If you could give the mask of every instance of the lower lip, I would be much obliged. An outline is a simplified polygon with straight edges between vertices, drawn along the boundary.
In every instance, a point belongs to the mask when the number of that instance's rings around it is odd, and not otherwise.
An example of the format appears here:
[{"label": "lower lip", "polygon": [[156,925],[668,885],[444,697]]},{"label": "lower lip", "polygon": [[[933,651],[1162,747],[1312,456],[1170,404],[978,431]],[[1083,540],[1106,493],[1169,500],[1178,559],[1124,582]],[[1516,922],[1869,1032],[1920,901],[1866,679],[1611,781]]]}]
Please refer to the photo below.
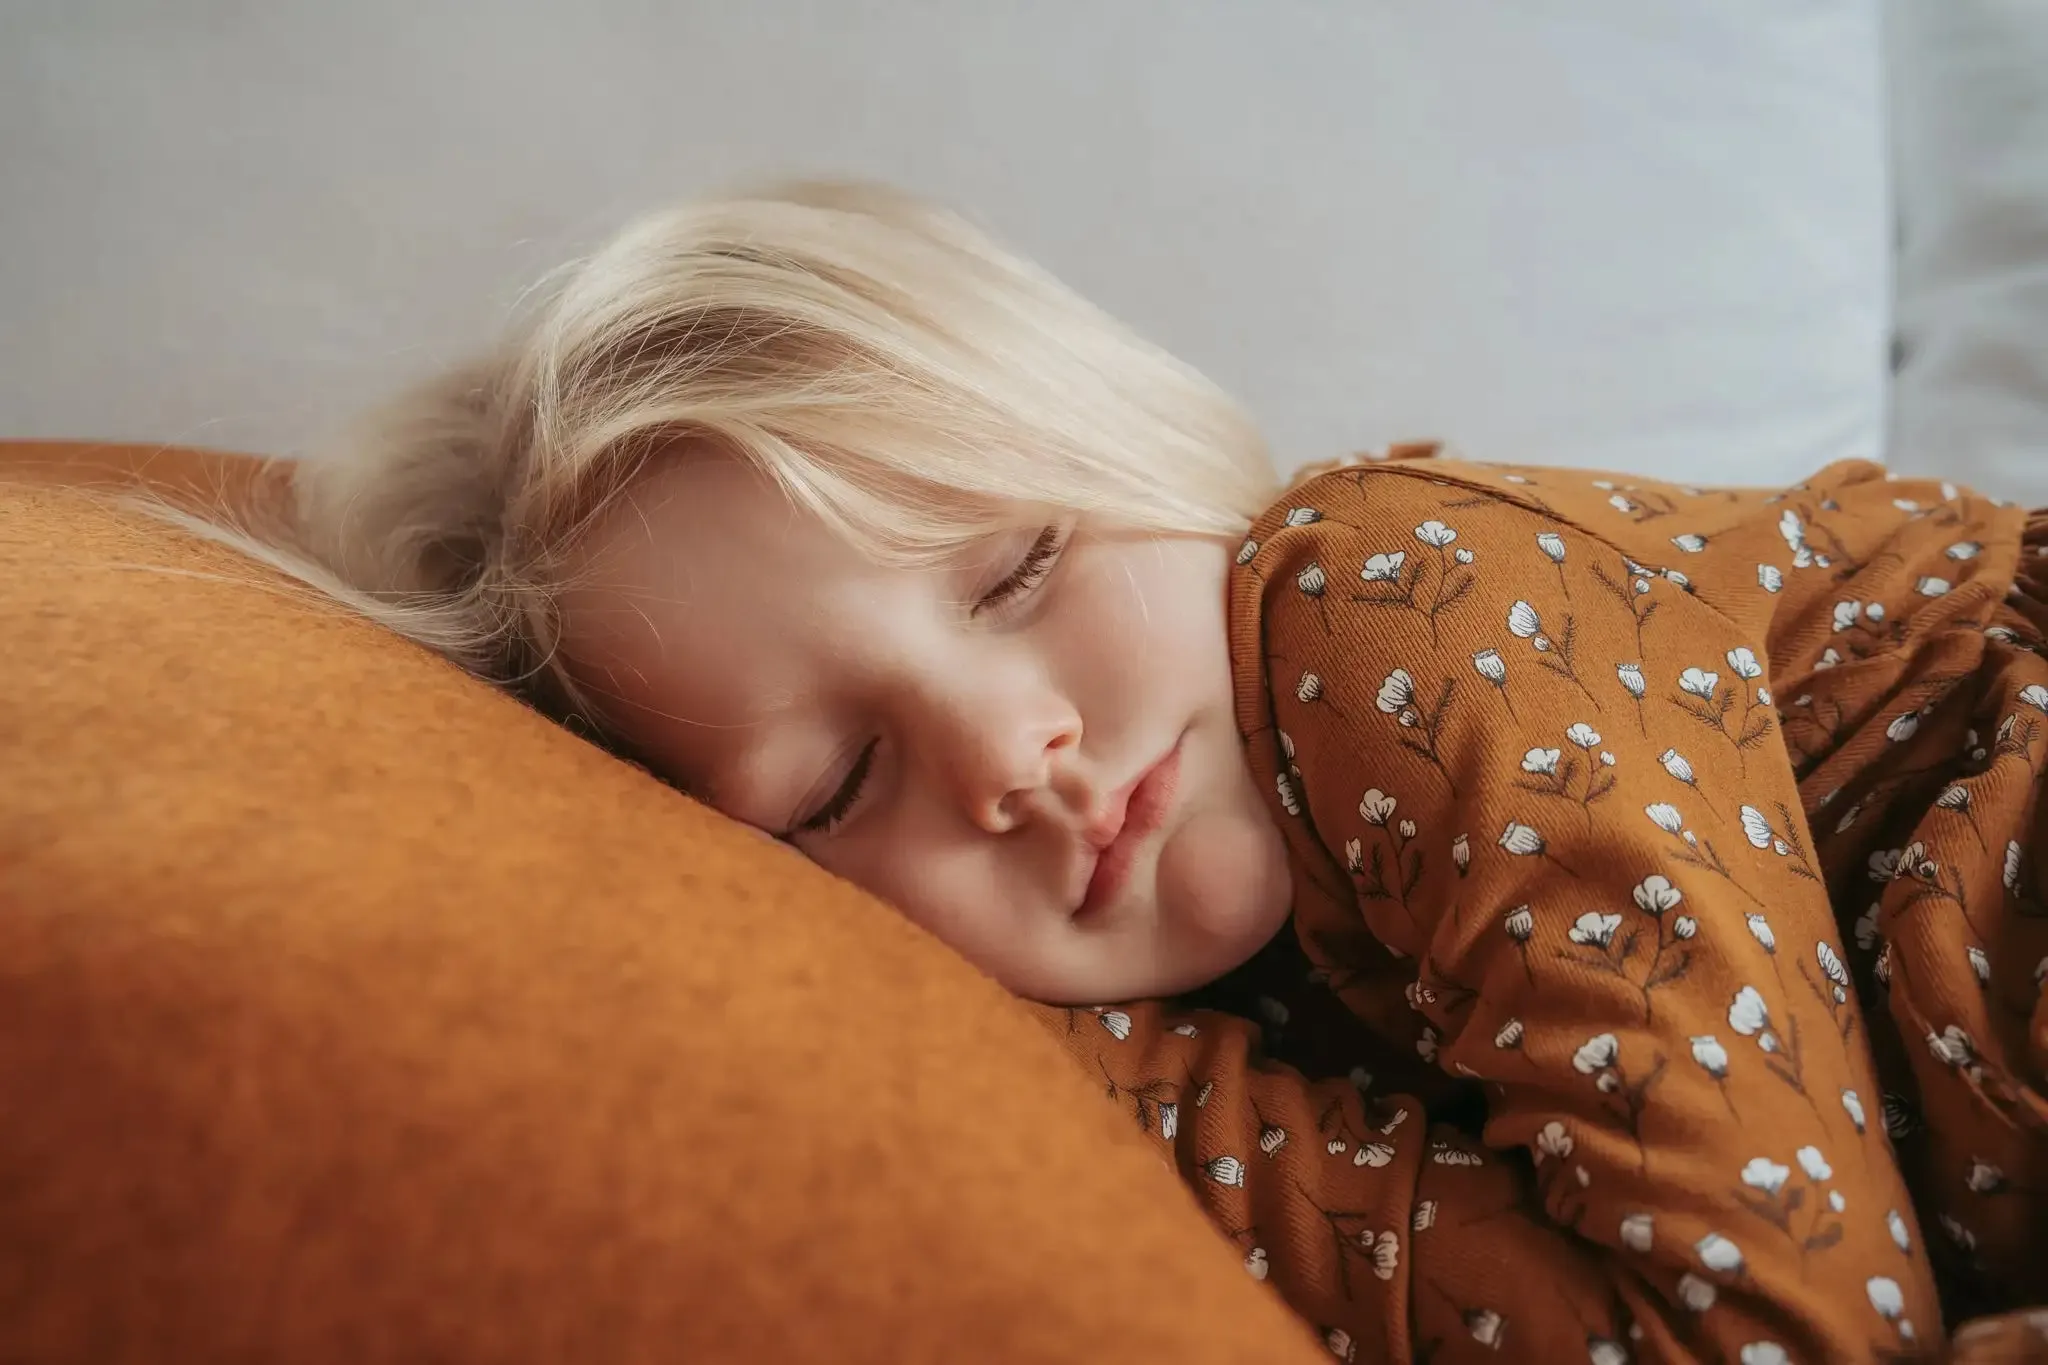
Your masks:
[{"label": "lower lip", "polygon": [[1076,917],[1085,917],[1102,910],[1120,895],[1131,874],[1138,850],[1163,824],[1171,806],[1177,784],[1182,744],[1177,742],[1172,751],[1142,777],[1132,791],[1126,810],[1125,825],[1112,842],[1102,852]]}]

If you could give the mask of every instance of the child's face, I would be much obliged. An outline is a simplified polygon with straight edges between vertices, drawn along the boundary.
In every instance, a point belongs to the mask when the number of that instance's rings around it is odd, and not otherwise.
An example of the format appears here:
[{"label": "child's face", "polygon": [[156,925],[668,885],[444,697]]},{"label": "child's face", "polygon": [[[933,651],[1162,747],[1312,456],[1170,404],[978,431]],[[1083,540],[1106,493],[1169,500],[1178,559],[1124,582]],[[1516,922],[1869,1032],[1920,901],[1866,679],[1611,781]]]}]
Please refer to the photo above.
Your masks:
[{"label": "child's face", "polygon": [[563,602],[566,653],[578,678],[608,702],[609,718],[651,763],[736,818],[786,839],[815,861],[886,900],[1020,994],[1056,1002],[1102,1002],[1178,992],[1218,977],[1248,958],[1284,922],[1290,897],[1282,843],[1251,776],[1235,726],[1223,604],[1229,547],[1198,538],[1111,534],[1067,525],[1005,537],[936,568],[878,567],[740,463],[698,457],[651,471],[587,541],[579,588]]}]

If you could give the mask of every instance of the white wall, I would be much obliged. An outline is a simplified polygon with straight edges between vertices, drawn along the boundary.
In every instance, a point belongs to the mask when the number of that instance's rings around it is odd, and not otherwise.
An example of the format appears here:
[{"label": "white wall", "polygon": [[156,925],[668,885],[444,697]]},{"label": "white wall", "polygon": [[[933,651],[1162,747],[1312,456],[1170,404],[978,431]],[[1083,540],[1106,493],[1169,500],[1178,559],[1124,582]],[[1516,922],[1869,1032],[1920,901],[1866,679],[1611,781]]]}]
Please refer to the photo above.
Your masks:
[{"label": "white wall", "polygon": [[1414,435],[1449,435],[1477,455],[1649,467],[1699,478],[1777,477],[1792,466],[1873,449],[1881,413],[1886,211],[1872,6],[1822,0],[1110,0],[0,0],[0,431],[294,448],[380,391],[480,337],[524,282],[634,209],[736,178],[797,169],[881,175],[954,200],[1243,396],[1290,461]]}]

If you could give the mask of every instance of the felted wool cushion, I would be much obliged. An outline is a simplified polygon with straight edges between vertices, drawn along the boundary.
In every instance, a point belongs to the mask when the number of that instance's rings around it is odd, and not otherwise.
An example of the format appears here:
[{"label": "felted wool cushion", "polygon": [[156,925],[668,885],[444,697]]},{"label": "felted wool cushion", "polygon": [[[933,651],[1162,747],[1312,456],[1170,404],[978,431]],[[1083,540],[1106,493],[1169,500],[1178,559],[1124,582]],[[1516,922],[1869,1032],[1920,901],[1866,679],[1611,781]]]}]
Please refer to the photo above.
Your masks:
[{"label": "felted wool cushion", "polygon": [[1322,1356],[1026,1010],[880,905],[373,627],[308,605],[231,556],[48,481],[53,465],[106,483],[145,473],[231,486],[250,471],[169,457],[39,451],[0,462],[0,1306],[0,1359],[67,1365],[157,1362],[1043,1361],[1310,1362]]}]

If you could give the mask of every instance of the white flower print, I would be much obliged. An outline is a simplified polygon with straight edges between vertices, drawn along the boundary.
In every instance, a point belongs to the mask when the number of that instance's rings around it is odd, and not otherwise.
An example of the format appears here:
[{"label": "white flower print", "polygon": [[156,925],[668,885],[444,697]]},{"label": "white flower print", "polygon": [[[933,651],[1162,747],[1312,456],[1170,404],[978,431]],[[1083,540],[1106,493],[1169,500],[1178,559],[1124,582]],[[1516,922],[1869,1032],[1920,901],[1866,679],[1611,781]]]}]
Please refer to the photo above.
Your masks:
[{"label": "white flower print", "polygon": [[1372,1142],[1360,1145],[1353,1157],[1352,1164],[1356,1167],[1383,1168],[1392,1162],[1396,1150],[1387,1143]]},{"label": "white flower print", "polygon": [[1864,1107],[1857,1091],[1851,1088],[1844,1088],[1841,1092],[1841,1103],[1859,1134],[1866,1132],[1866,1117]]},{"label": "white flower print", "polygon": [[1376,789],[1369,789],[1363,794],[1358,808],[1361,817],[1370,825],[1384,828],[1397,805],[1397,799]]},{"label": "white flower print", "polygon": [[1589,1365],[1629,1365],[1629,1355],[1626,1349],[1618,1342],[1604,1338],[1590,1337],[1587,1341]]},{"label": "white flower print", "polygon": [[1451,848],[1452,863],[1457,874],[1462,877],[1467,874],[1471,859],[1469,836],[1465,834],[1459,834],[1454,838]]},{"label": "white flower print", "polygon": [[1257,555],[1259,548],[1259,542],[1254,539],[1247,538],[1240,547],[1236,557],[1236,563],[1240,566],[1246,565]]},{"label": "white flower print", "polygon": [[1614,756],[1610,751],[1602,750],[1599,756],[1602,765],[1608,767],[1612,767],[1616,765],[1616,760]]},{"label": "white flower print", "polygon": [[1966,956],[1979,983],[1988,985],[1991,973],[1988,957],[1981,947],[1969,944],[1966,948]]},{"label": "white flower print", "polygon": [[1369,1232],[1360,1232],[1359,1239],[1360,1247],[1371,1251],[1375,1276],[1383,1281],[1392,1281],[1398,1267],[1398,1241],[1393,1231],[1382,1231],[1376,1236]]},{"label": "white flower print", "polygon": [[1758,563],[1757,570],[1759,584],[1767,593],[1778,593],[1783,589],[1783,573],[1773,565]]},{"label": "white flower print", "polygon": [[1312,672],[1303,672],[1297,685],[1296,693],[1298,700],[1306,704],[1320,699],[1323,694],[1323,683],[1319,676]]},{"label": "white flower print", "polygon": [[1434,1027],[1424,1027],[1415,1045],[1418,1054],[1426,1063],[1434,1063],[1437,1059],[1439,1047],[1439,1039]]},{"label": "white flower print", "polygon": [[1314,508],[1306,507],[1293,507],[1286,514],[1284,521],[1287,527],[1301,527],[1321,520],[1321,513]]},{"label": "white flower print", "polygon": [[1596,912],[1586,912],[1579,917],[1568,933],[1569,940],[1580,945],[1597,947],[1604,950],[1608,947],[1621,922],[1621,915]]},{"label": "white flower print", "polygon": [[1506,930],[1511,938],[1518,943],[1526,943],[1533,933],[1533,918],[1529,906],[1525,905],[1509,911],[1504,920]]},{"label": "white flower print", "polygon": [[1454,542],[1457,538],[1458,533],[1441,521],[1427,520],[1414,529],[1414,536],[1425,544],[1440,549]]},{"label": "white flower print", "polygon": [[1519,600],[1513,604],[1507,619],[1508,629],[1518,638],[1527,639],[1537,636],[1542,630],[1540,615],[1527,601]]},{"label": "white flower print", "polygon": [[1762,676],[1763,671],[1753,651],[1747,647],[1737,647],[1727,652],[1725,659],[1731,670],[1739,677],[1745,680],[1752,680]]},{"label": "white flower print", "polygon": [[1632,514],[1638,510],[1637,505],[1621,494],[1615,493],[1608,498],[1609,505],[1625,515]]},{"label": "white flower print", "polygon": [[1679,1300],[1687,1308],[1696,1313],[1703,1313],[1712,1307],[1717,1297],[1716,1286],[1687,1271],[1680,1278],[1677,1288]]},{"label": "white flower print", "polygon": [[1743,985],[1736,994],[1728,1012],[1729,1026],[1740,1036],[1749,1037],[1764,1033],[1770,1023],[1768,1010],[1759,992],[1753,986]]},{"label": "white flower print", "polygon": [[1846,1199],[1839,1190],[1829,1190],[1827,1200],[1828,1207],[1835,1213],[1842,1213],[1846,1208]]},{"label": "white flower print", "polygon": [[1344,845],[1346,866],[1348,871],[1354,874],[1363,874],[1365,867],[1364,851],[1362,841],[1357,838],[1350,838]]},{"label": "white flower print", "polygon": [[1624,1217],[1620,1226],[1620,1239],[1623,1245],[1634,1252],[1645,1254],[1651,1250],[1654,1239],[1654,1218],[1651,1213],[1641,1212]]},{"label": "white flower print", "polygon": [[1683,827],[1683,816],[1676,807],[1668,803],[1656,803],[1645,808],[1646,813],[1653,823],[1668,833],[1675,835],[1679,834]]},{"label": "white flower print", "polygon": [[1237,1158],[1229,1156],[1219,1156],[1205,1163],[1204,1170],[1211,1180],[1220,1185],[1228,1187],[1243,1188],[1245,1184],[1245,1168]]},{"label": "white flower print", "polygon": [[1960,562],[1974,559],[1981,551],[1982,547],[1980,543],[1972,541],[1954,543],[1946,549],[1945,554],[1950,560]]},{"label": "white flower print", "polygon": [[1861,614],[1863,605],[1859,600],[1845,600],[1835,603],[1832,616],[1833,628],[1836,633],[1845,632],[1855,627]]},{"label": "white flower print", "polygon": [[1342,1360],[1349,1361],[1354,1358],[1354,1343],[1349,1333],[1340,1328],[1331,1328],[1326,1330],[1323,1338],[1326,1349],[1334,1356]]},{"label": "white flower print", "polygon": [[1823,1154],[1816,1147],[1810,1145],[1799,1148],[1795,1156],[1802,1169],[1809,1178],[1817,1182],[1826,1181],[1832,1177],[1833,1171]]},{"label": "white flower print", "polygon": [[1364,582],[1399,582],[1405,561],[1405,551],[1388,553],[1374,553],[1365,560],[1360,576]]},{"label": "white flower print", "polygon": [[1545,841],[1539,832],[1530,826],[1510,821],[1498,840],[1499,846],[1511,854],[1518,856],[1541,855],[1545,850]]},{"label": "white flower print", "polygon": [[1269,1126],[1261,1131],[1258,1145],[1263,1155],[1271,1157],[1285,1145],[1288,1136],[1283,1128]]},{"label": "white flower print", "polygon": [[1128,1039],[1132,1029],[1132,1020],[1126,1012],[1110,1010],[1102,1013],[1098,1016],[1101,1026],[1120,1042]]},{"label": "white flower print", "polygon": [[1454,554],[1454,558],[1458,564],[1467,565],[1473,563],[1476,557],[1475,552],[1465,547],[1460,547]]},{"label": "white flower print", "polygon": [[1536,747],[1527,751],[1521,763],[1522,770],[1533,775],[1546,776],[1554,776],[1563,753],[1560,749]]},{"label": "white flower print", "polygon": [[1875,623],[1880,622],[1885,618],[1886,610],[1882,603],[1873,602],[1866,605],[1864,609],[1864,617],[1870,622]]},{"label": "white flower print", "polygon": [[1553,532],[1543,532],[1536,535],[1537,544],[1542,553],[1555,564],[1562,564],[1566,557],[1566,548],[1562,537]]},{"label": "white flower print", "polygon": [[1520,1019],[1510,1019],[1495,1035],[1494,1042],[1496,1047],[1503,1050],[1510,1050],[1520,1047],[1524,1037],[1525,1027]]},{"label": "white flower print", "polygon": [[1698,926],[1696,919],[1690,916],[1678,916],[1674,922],[1673,927],[1674,937],[1679,940],[1690,940],[1696,936]]},{"label": "white flower print", "polygon": [[1301,816],[1301,808],[1298,796],[1287,772],[1276,774],[1276,785],[1279,798],[1285,811],[1289,816]]},{"label": "white flower print", "polygon": [[1895,880],[1899,876],[1905,849],[1880,849],[1872,852],[1866,861],[1868,875],[1872,881],[1882,884]]},{"label": "white flower print", "polygon": [[1574,1149],[1574,1140],[1559,1121],[1547,1122],[1539,1133],[1536,1142],[1538,1162],[1548,1157],[1554,1157],[1561,1160],[1570,1156]]},{"label": "white flower print", "polygon": [[1907,712],[1898,716],[1887,725],[1886,734],[1889,740],[1895,743],[1904,743],[1912,738],[1919,727],[1920,719],[1917,712]]},{"label": "white flower print", "polygon": [[1815,671],[1830,669],[1840,665],[1841,657],[1833,647],[1826,648],[1822,655],[1814,664]]},{"label": "white flower print", "polygon": [[1938,1035],[1930,1031],[1926,1038],[1931,1054],[1945,1065],[1960,1069],[1970,1066],[1974,1059],[1974,1042],[1970,1034],[1959,1026],[1950,1024]]},{"label": "white flower print", "polygon": [[1739,815],[1746,838],[1755,848],[1764,849],[1771,846],[1773,835],[1772,828],[1763,815],[1753,807],[1745,804],[1740,807]]},{"label": "white flower print", "polygon": [[1505,663],[1497,650],[1487,649],[1473,654],[1473,664],[1476,671],[1492,685],[1499,686],[1504,682],[1506,673]]},{"label": "white flower print", "polygon": [[1997,1166],[1979,1159],[1974,1159],[1965,1184],[1971,1192],[1979,1194],[1996,1194],[2005,1188],[2006,1178],[2002,1170]]},{"label": "white flower print", "polygon": [[1829,981],[1835,1004],[1846,1004],[1850,982],[1846,969],[1839,956],[1826,941],[1817,941],[1815,947],[1815,957],[1825,978]]},{"label": "white flower print", "polygon": [[1320,598],[1325,593],[1327,586],[1327,579],[1323,570],[1319,564],[1311,562],[1296,575],[1296,584],[1300,591],[1311,598]]},{"label": "white flower print", "polygon": [[1727,1052],[1714,1035],[1700,1035],[1691,1038],[1691,1053],[1695,1062],[1717,1081],[1725,1078],[1728,1072],[1729,1060]]},{"label": "white flower print", "polygon": [[1710,1232],[1695,1243],[1695,1251],[1703,1266],[1712,1271],[1725,1274],[1739,1272],[1743,1265],[1743,1257],[1737,1245],[1722,1234]]},{"label": "white flower print", "polygon": [[1404,819],[1399,823],[1398,832],[1403,841],[1412,840],[1417,836],[1418,827],[1413,820]]},{"label": "white flower print", "polygon": [[1463,1314],[1463,1321],[1471,1337],[1481,1345],[1494,1349],[1499,1349],[1504,1320],[1498,1312],[1488,1309],[1474,1309]]},{"label": "white flower print", "polygon": [[1158,1104],[1159,1132],[1161,1139],[1170,1142],[1174,1140],[1178,1131],[1178,1104],[1173,1102],[1162,1102]]},{"label": "white flower print", "polygon": [[1790,1174],[1789,1168],[1763,1157],[1750,1159],[1740,1175],[1743,1183],[1773,1198],[1779,1193]]},{"label": "white flower print", "polygon": [[1690,553],[1700,553],[1708,546],[1706,538],[1696,534],[1686,533],[1671,537],[1671,543],[1683,552]]},{"label": "white flower print", "polygon": [[1567,739],[1576,746],[1582,749],[1590,750],[1598,747],[1602,738],[1598,731],[1581,721],[1570,726],[1566,732]]},{"label": "white flower print", "polygon": [[1616,665],[1619,684],[1637,700],[1641,701],[1646,694],[1646,682],[1639,663],[1621,663]]},{"label": "white flower print", "polygon": [[1682,891],[1662,875],[1652,874],[1639,883],[1633,890],[1633,898],[1637,906],[1646,913],[1655,916],[1680,904],[1684,899]]},{"label": "white flower print", "polygon": [[1405,669],[1395,668],[1385,677],[1377,694],[1376,703],[1379,710],[1387,714],[1395,714],[1403,712],[1412,705],[1415,695],[1412,677]]},{"label": "white flower print", "polygon": [[1919,594],[1929,597],[1937,597],[1945,595],[1951,590],[1951,584],[1947,579],[1937,576],[1922,576],[1916,581],[1915,589]]},{"label": "white flower print", "polygon": [[1708,701],[1713,700],[1719,681],[1718,673],[1688,666],[1680,675],[1679,684],[1681,691]]},{"label": "white flower print", "polygon": [[1667,748],[1660,756],[1659,761],[1669,775],[1676,780],[1689,786],[1694,783],[1695,775],[1691,764],[1674,748]]},{"label": "white flower print", "polygon": [[1612,1033],[1603,1033],[1590,1038],[1574,1054],[1573,1065],[1581,1074],[1594,1075],[1613,1066],[1618,1057],[1618,1042]]},{"label": "white flower print", "polygon": [[1745,916],[1746,925],[1753,937],[1769,953],[1775,954],[1776,945],[1774,934],[1765,916],[1756,912],[1748,912]]},{"label": "white flower print", "polygon": [[1268,1253],[1263,1248],[1253,1247],[1247,1255],[1244,1262],[1244,1268],[1255,1280],[1262,1281],[1266,1280],[1269,1273]]},{"label": "white flower print", "polygon": [[1977,1239],[1974,1233],[1958,1220],[1944,1213],[1939,1219],[1944,1231],[1957,1246],[1966,1252],[1974,1252],[1977,1245]]},{"label": "white flower print", "polygon": [[1910,1254],[1912,1245],[1909,1228],[1904,1218],[1896,1208],[1887,1211],[1886,1220],[1889,1232],[1895,1244],[1901,1252]]},{"label": "white flower print", "polygon": [[1790,1358],[1783,1346],[1765,1339],[1743,1345],[1738,1355],[1739,1365],[1789,1365]]},{"label": "white flower print", "polygon": [[2018,701],[2048,714],[2048,686],[2033,684],[2022,689],[2018,695]]},{"label": "white flower print", "polygon": [[1411,1231],[1416,1232],[1427,1231],[1435,1225],[1438,1207],[1438,1202],[1433,1199],[1426,1199],[1418,1202],[1414,1208],[1411,1223]]},{"label": "white flower print", "polygon": [[2009,841],[2004,854],[2002,881],[2007,891],[2017,893],[2021,879],[2023,851],[2018,841]]},{"label": "white flower print", "polygon": [[1866,1291],[1873,1309],[1881,1316],[1888,1320],[1898,1319],[1904,1309],[1903,1293],[1897,1282],[1887,1277],[1871,1277],[1866,1283]]}]

